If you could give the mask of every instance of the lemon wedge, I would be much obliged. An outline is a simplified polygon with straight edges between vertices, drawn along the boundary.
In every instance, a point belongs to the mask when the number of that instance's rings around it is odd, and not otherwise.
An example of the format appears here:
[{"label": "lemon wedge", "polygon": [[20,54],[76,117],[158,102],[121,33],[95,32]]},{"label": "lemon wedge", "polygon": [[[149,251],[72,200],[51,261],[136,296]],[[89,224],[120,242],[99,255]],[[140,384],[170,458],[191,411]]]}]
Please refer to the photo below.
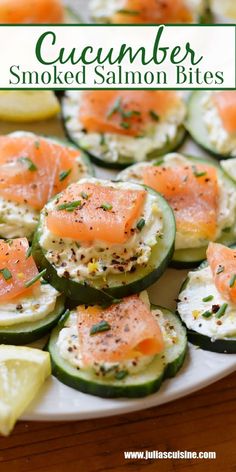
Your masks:
[{"label": "lemon wedge", "polygon": [[0,91],[0,120],[5,120],[11,122],[30,122],[44,120],[53,117],[59,113],[60,109],[60,104],[55,94],[51,91],[20,91],[15,90],[11,91]]},{"label": "lemon wedge", "polygon": [[51,374],[50,358],[49,353],[36,349],[20,346],[0,345],[0,433],[7,436],[13,428],[17,420],[35,396],[47,377]]}]

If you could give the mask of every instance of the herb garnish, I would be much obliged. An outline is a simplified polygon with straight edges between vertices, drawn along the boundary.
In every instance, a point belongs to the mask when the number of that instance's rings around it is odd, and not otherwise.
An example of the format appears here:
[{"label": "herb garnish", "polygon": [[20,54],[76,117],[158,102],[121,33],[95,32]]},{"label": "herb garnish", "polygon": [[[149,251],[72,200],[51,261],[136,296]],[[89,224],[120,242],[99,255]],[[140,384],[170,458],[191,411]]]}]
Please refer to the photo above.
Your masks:
[{"label": "herb garnish", "polygon": [[39,141],[35,141],[34,143],[34,147],[37,149],[41,148],[40,147],[40,142]]},{"label": "herb garnish", "polygon": [[104,320],[103,320],[98,323],[93,325],[90,330],[90,334],[91,336],[97,334],[101,332],[104,332],[110,330],[111,328],[110,324]]},{"label": "herb garnish", "polygon": [[217,276],[218,275],[223,272],[224,272],[224,266],[223,265],[219,265],[216,271]]},{"label": "herb garnish", "polygon": [[120,111],[121,100],[120,96],[114,103],[110,109],[107,114],[107,117],[108,119],[112,117],[113,114]]},{"label": "herb garnish", "polygon": [[144,218],[141,218],[138,222],[136,226],[136,227],[140,232],[142,229],[145,225],[145,223],[146,223]]},{"label": "herb garnish", "polygon": [[12,277],[12,275],[8,268],[2,268],[4,269],[0,269],[0,272],[3,276],[6,281],[11,279]]},{"label": "herb garnish", "polygon": [[45,274],[47,270],[45,269],[44,269],[40,272],[34,277],[30,280],[24,283],[25,287],[27,287],[27,288],[31,286],[36,282]]},{"label": "herb garnish", "polygon": [[209,295],[209,296],[203,298],[202,301],[205,302],[211,301],[215,298],[214,297],[213,295]]},{"label": "herb garnish", "polygon": [[70,169],[60,172],[59,176],[59,180],[62,181],[66,179],[69,175],[71,173],[72,169]]},{"label": "herb garnish", "polygon": [[29,246],[26,253],[26,259],[28,259],[31,255],[32,251],[32,247],[30,246]]},{"label": "herb garnish", "polygon": [[207,311],[205,312],[201,315],[205,318],[210,318],[212,316],[212,312],[211,311]]},{"label": "herb garnish", "polygon": [[77,200],[79,201],[73,201],[58,205],[57,208],[57,210],[65,210],[71,212],[78,207],[81,206],[81,200]]},{"label": "herb garnish", "polygon": [[227,302],[226,304],[225,302],[224,305],[223,303],[217,312],[216,311],[215,317],[219,319],[220,318],[224,315],[228,306]]},{"label": "herb garnish", "polygon": [[111,211],[113,207],[110,203],[104,202],[106,203],[101,204],[100,208],[104,210],[105,211]]},{"label": "herb garnish", "polygon": [[233,287],[236,281],[236,274],[233,274],[231,278],[230,279],[229,284],[230,288],[234,288]]},{"label": "herb garnish", "polygon": [[117,380],[121,380],[125,378],[128,374],[128,371],[124,370],[116,372],[115,377]]},{"label": "herb garnish", "polygon": [[37,170],[37,166],[34,163],[29,157],[20,157],[18,160],[23,163],[27,165],[29,171],[33,171],[32,172]]},{"label": "herb garnish", "polygon": [[140,11],[136,10],[122,9],[120,11],[119,9],[117,13],[121,14],[134,15],[140,15]]},{"label": "herb garnish", "polygon": [[206,175],[208,173],[205,171],[198,171],[196,167],[197,166],[192,166],[193,173],[195,177],[201,177]]},{"label": "herb garnish", "polygon": [[88,200],[89,196],[88,194],[83,191],[82,190],[81,194],[80,194],[83,199]]},{"label": "herb garnish", "polygon": [[120,127],[124,128],[125,129],[129,129],[130,128],[130,124],[127,122],[122,121],[121,123],[120,121]]},{"label": "herb garnish", "polygon": [[155,121],[159,121],[160,117],[159,116],[154,110],[150,110],[149,113],[150,117]]}]

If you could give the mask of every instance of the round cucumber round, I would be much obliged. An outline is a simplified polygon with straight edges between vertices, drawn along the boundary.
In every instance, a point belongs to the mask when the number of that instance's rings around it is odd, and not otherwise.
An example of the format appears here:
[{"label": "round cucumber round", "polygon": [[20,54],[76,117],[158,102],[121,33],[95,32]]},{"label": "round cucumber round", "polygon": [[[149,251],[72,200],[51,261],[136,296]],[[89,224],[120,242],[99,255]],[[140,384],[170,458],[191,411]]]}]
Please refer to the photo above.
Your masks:
[{"label": "round cucumber round", "polygon": [[[177,312],[187,330],[187,335],[189,342],[195,345],[200,347],[201,349],[213,352],[229,354],[236,354],[236,336],[231,338],[225,338],[227,337],[221,339],[217,338],[218,339],[213,338],[199,332],[188,327],[181,317],[180,313],[178,311],[178,305],[177,308]],[[180,290],[179,295],[185,290],[189,283],[189,278],[187,277],[183,283]],[[208,265],[207,261],[203,261],[200,265],[197,270],[202,269]]]},{"label": "round cucumber round", "polygon": [[65,298],[62,294],[57,300],[54,310],[44,318],[40,320],[33,322],[20,323],[7,327],[0,327],[0,344],[24,345],[30,343],[39,339],[49,332],[57,323],[66,308],[64,306]]},{"label": "round cucumber round", "polygon": [[34,236],[32,248],[32,254],[38,266],[42,269],[46,268],[47,271],[44,277],[54,287],[60,292],[65,293],[68,298],[81,302],[91,304],[102,304],[111,303],[113,299],[118,299],[144,290],[155,282],[161,276],[168,265],[173,255],[175,235],[175,220],[172,210],[166,201],[156,192],[149,188],[145,187],[151,194],[155,195],[158,208],[161,209],[163,220],[163,236],[157,240],[156,244],[152,249],[150,258],[146,266],[138,269],[136,271],[109,275],[104,283],[103,277],[97,277],[89,281],[76,282],[69,278],[58,276],[56,268],[46,258],[45,251],[40,244],[40,238],[43,232],[43,213],[41,213],[39,224]]},{"label": "round cucumber round", "polygon": [[[206,247],[179,249],[174,251],[174,254],[171,262],[171,266],[178,269],[191,268],[199,265],[201,261],[205,260],[207,245]],[[192,165],[200,163],[208,164],[216,167],[218,173],[224,181],[224,185],[226,188],[230,186],[235,188],[235,194],[236,192],[236,186],[230,175],[225,172],[213,158],[205,159],[187,155],[182,156],[188,159]],[[229,246],[235,243],[236,239],[236,232],[235,228],[231,228],[227,227],[220,238],[216,241]],[[117,175],[117,180],[128,180],[128,172],[135,168],[137,164]],[[165,156],[164,155],[151,163],[156,166],[163,165]],[[138,182],[138,178],[134,177],[134,182]],[[235,161],[236,164],[236,158]]]},{"label": "round cucumber round", "polygon": [[[77,108],[74,105],[69,116],[68,114],[67,107],[67,98],[68,97],[64,96],[61,101],[62,111],[62,117],[63,125],[66,135],[71,142],[79,148],[86,152],[91,159],[97,166],[109,168],[114,169],[122,169],[137,162],[135,159],[135,156],[131,158],[124,155],[120,155],[116,161],[110,161],[106,159],[104,155],[105,151],[99,150],[96,153],[83,145],[83,138],[82,140],[83,131],[81,131],[81,136],[78,136],[77,131],[71,129],[71,118],[73,118],[73,114],[78,112]],[[155,149],[146,155],[146,159],[149,160],[174,150],[178,148],[182,143],[186,135],[186,130],[183,125],[179,125],[175,136],[172,140],[168,140],[162,147]],[[101,134],[101,142],[105,140],[105,135]],[[138,143],[143,138],[136,138]],[[104,142],[101,146],[105,146]]]},{"label": "round cucumber round", "polygon": [[204,95],[208,92],[202,91],[194,91],[191,95],[188,102],[188,112],[186,120],[185,125],[189,133],[194,140],[203,148],[220,159],[226,159],[233,156],[226,154],[221,154],[214,146],[210,141],[208,131],[206,126],[203,120],[204,112],[202,102]]},{"label": "round cucumber round", "polygon": [[51,356],[52,368],[53,375],[58,378],[61,382],[69,386],[85,393],[106,398],[116,398],[120,397],[133,398],[143,397],[151,394],[155,392],[160,388],[162,381],[166,378],[175,376],[178,371],[181,367],[184,361],[187,349],[187,343],[186,330],[177,316],[166,309],[161,307],[152,307],[161,309],[165,317],[175,328],[178,338],[176,343],[166,348],[165,351],[155,357],[149,366],[145,368],[145,371],[134,375],[128,375],[121,380],[100,378],[90,371],[79,370],[61,357],[57,345],[57,341],[60,330],[60,327],[56,327],[52,333],[48,345],[48,350]]}]

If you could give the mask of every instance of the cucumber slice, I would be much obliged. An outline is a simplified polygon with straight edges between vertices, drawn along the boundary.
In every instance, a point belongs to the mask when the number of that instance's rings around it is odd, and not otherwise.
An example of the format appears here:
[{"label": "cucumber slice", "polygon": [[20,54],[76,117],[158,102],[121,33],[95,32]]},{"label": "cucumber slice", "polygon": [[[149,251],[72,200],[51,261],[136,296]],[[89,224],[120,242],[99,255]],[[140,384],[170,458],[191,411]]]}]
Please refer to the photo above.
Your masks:
[{"label": "cucumber slice", "polygon": [[173,213],[167,202],[156,192],[151,189],[146,187],[151,194],[155,195],[158,208],[161,209],[163,220],[163,237],[158,239],[157,244],[153,246],[150,259],[146,267],[137,269],[135,272],[115,274],[108,276],[105,283],[103,277],[98,277],[94,280],[91,279],[90,284],[82,281],[79,283],[65,277],[59,277],[55,267],[49,263],[45,256],[45,252],[40,245],[40,240],[43,230],[43,213],[41,213],[39,224],[34,236],[32,251],[33,256],[36,262],[41,269],[46,268],[45,279],[60,292],[64,293],[71,299],[90,304],[102,304],[111,303],[114,298],[118,299],[144,290],[156,281],[162,274],[168,265],[173,255],[175,235],[175,222]]},{"label": "cucumber slice", "polygon": [[207,128],[203,120],[204,112],[203,108],[202,101],[206,92],[204,91],[194,91],[191,95],[188,102],[188,112],[186,121],[185,125],[189,133],[194,140],[203,148],[212,154],[219,159],[233,157],[227,154],[220,154],[211,142],[210,142]]},{"label": "cucumber slice", "polygon": [[43,319],[30,323],[21,323],[8,327],[0,327],[0,344],[24,345],[32,342],[42,337],[52,329],[60,318],[64,311],[64,306],[65,298],[62,294],[57,300],[54,310]]},{"label": "cucumber slice", "polygon": [[[91,159],[97,166],[115,169],[122,169],[137,162],[135,158],[131,158],[121,154],[116,161],[110,161],[104,156],[104,152],[98,147],[97,151],[92,151],[83,145],[83,137],[85,134],[82,130],[79,133],[78,130],[71,126],[71,121],[78,112],[78,108],[76,99],[73,99],[73,103],[68,105],[68,99],[66,93],[62,98],[61,105],[63,126],[68,139],[78,147],[86,152]],[[176,135],[173,139],[166,142],[165,145],[150,152],[146,156],[146,160],[149,160],[174,150],[178,148],[182,144],[186,134],[185,128],[182,123],[177,129]],[[137,138],[137,141],[141,141],[142,138]],[[103,139],[103,135],[101,133],[101,140]]]},{"label": "cucumber slice", "polygon": [[152,306],[153,309],[158,308],[162,311],[166,319],[174,326],[178,336],[178,342],[165,349],[164,354],[157,355],[145,371],[134,375],[129,375],[122,380],[110,380],[98,377],[90,372],[76,369],[60,356],[57,346],[57,341],[60,328],[56,327],[52,333],[48,345],[48,350],[51,356],[53,375],[59,379],[63,383],[69,386],[85,393],[106,398],[113,398],[122,397],[135,398],[147,396],[155,392],[160,388],[162,382],[165,378],[174,377],[183,364],[187,350],[187,342],[186,331],[178,317],[165,308]]},{"label": "cucumber slice", "polygon": [[[207,246],[203,247],[197,248],[190,248],[175,250],[171,263],[172,267],[179,269],[189,268],[197,266],[205,259]],[[223,170],[223,163],[221,168],[218,163],[212,158],[205,159],[182,154],[186,158],[190,160],[192,164],[203,163],[209,164],[215,166],[219,175],[220,175],[224,182],[225,187],[234,185],[236,193],[236,187],[235,183],[227,173]],[[217,241],[228,246],[234,244],[236,240],[236,232],[235,228],[225,228],[226,231],[223,234]],[[117,180],[128,180],[127,176],[129,171],[135,170],[136,165],[126,171],[122,172],[118,175]],[[153,162],[154,166],[162,165],[164,160],[165,156],[163,156]],[[139,180],[135,177],[134,180],[136,182]],[[225,161],[226,165],[229,161]],[[236,158],[235,161],[236,164]]]},{"label": "cucumber slice", "polygon": [[[214,339],[208,336],[194,330],[188,327],[181,317],[180,313],[178,311],[178,305],[177,307],[177,313],[180,317],[183,323],[187,330],[187,335],[189,342],[201,348],[201,349],[213,352],[228,354],[236,354],[236,338],[230,338]],[[180,290],[179,294],[181,294],[187,287],[189,283],[189,277],[187,277],[183,283]],[[205,259],[200,265],[197,270],[202,269],[208,265],[207,261]]]}]

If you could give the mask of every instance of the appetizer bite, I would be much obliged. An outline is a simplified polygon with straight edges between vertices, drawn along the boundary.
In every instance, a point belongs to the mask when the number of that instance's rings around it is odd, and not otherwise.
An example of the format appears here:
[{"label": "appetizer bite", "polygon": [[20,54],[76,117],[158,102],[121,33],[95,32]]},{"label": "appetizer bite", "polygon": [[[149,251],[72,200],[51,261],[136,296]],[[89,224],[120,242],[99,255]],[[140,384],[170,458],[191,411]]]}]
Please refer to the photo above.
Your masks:
[{"label": "appetizer bite", "polygon": [[90,5],[90,10],[92,18],[98,22],[102,23],[131,24],[137,24],[190,23],[202,23],[210,21],[210,14],[208,6],[208,1],[202,0],[175,0],[173,3],[173,0],[116,0],[91,0]]},{"label": "appetizer bite", "polygon": [[26,238],[20,238],[12,240],[0,240],[0,343],[9,344],[25,344],[40,338],[54,326],[64,310],[64,298],[60,295],[58,291],[42,279],[43,272],[39,272],[33,258]]},{"label": "appetizer bite", "polygon": [[51,138],[46,138],[29,133],[20,131],[7,135],[0,136],[0,234],[2,238],[26,237],[30,239],[37,225],[40,211],[50,198],[54,195],[67,187],[71,182],[76,181],[80,178],[86,176],[91,170],[89,160],[76,149],[68,143]]},{"label": "appetizer bite", "polygon": [[210,243],[207,252],[207,261],[200,266],[199,269],[189,273],[179,295],[178,308],[178,313],[188,329],[188,337],[191,342],[206,350],[227,353],[236,353],[236,250],[216,243]]},{"label": "appetizer bite", "polygon": [[93,178],[87,178],[71,185],[64,191],[49,202],[42,211],[39,224],[33,240],[33,253],[37,262],[42,269],[47,268],[45,277],[54,287],[63,292],[70,298],[84,303],[97,304],[110,303],[113,299],[136,293],[154,283],[164,271],[172,256],[175,237],[175,223],[173,213],[167,202],[158,194],[154,191],[137,184],[124,182],[117,183]]},{"label": "appetizer bite", "polygon": [[150,305],[147,294],[142,293],[125,298],[121,301],[106,308],[80,305],[69,313],[67,319],[53,331],[49,342],[48,349],[51,355],[53,374],[64,383],[83,392],[103,397],[128,397],[132,398],[146,396],[158,390],[164,378],[174,376],[183,364],[187,348],[186,331],[178,318],[167,309]]},{"label": "appetizer bite", "polygon": [[210,241],[218,240],[227,244],[235,243],[236,235],[236,188],[234,183],[213,160],[204,160],[200,158],[190,157],[175,153],[171,153],[151,163],[142,163],[134,165],[123,171],[118,176],[119,180],[136,182],[144,184],[161,193],[166,199],[174,211],[177,226],[175,246],[175,251],[172,264],[181,268],[195,265],[205,258],[207,246]]},{"label": "appetizer bite", "polygon": [[192,94],[189,100],[188,113],[186,126],[193,139],[203,147],[209,151],[224,158],[236,156],[236,91],[223,91],[215,92],[197,91]]},{"label": "appetizer bite", "polygon": [[67,91],[62,101],[62,110],[65,129],[69,139],[83,149],[87,151],[97,165],[116,168],[123,168],[133,163],[153,158],[177,148],[181,143],[185,135],[183,124],[186,112],[185,103],[178,92],[158,90],[154,91],[142,90],[137,91],[125,90],[97,90],[95,91]]},{"label": "appetizer bite", "polygon": [[46,24],[53,23],[57,24],[71,22],[76,19],[75,14],[70,9],[63,7],[63,0],[0,0],[0,24]]}]

